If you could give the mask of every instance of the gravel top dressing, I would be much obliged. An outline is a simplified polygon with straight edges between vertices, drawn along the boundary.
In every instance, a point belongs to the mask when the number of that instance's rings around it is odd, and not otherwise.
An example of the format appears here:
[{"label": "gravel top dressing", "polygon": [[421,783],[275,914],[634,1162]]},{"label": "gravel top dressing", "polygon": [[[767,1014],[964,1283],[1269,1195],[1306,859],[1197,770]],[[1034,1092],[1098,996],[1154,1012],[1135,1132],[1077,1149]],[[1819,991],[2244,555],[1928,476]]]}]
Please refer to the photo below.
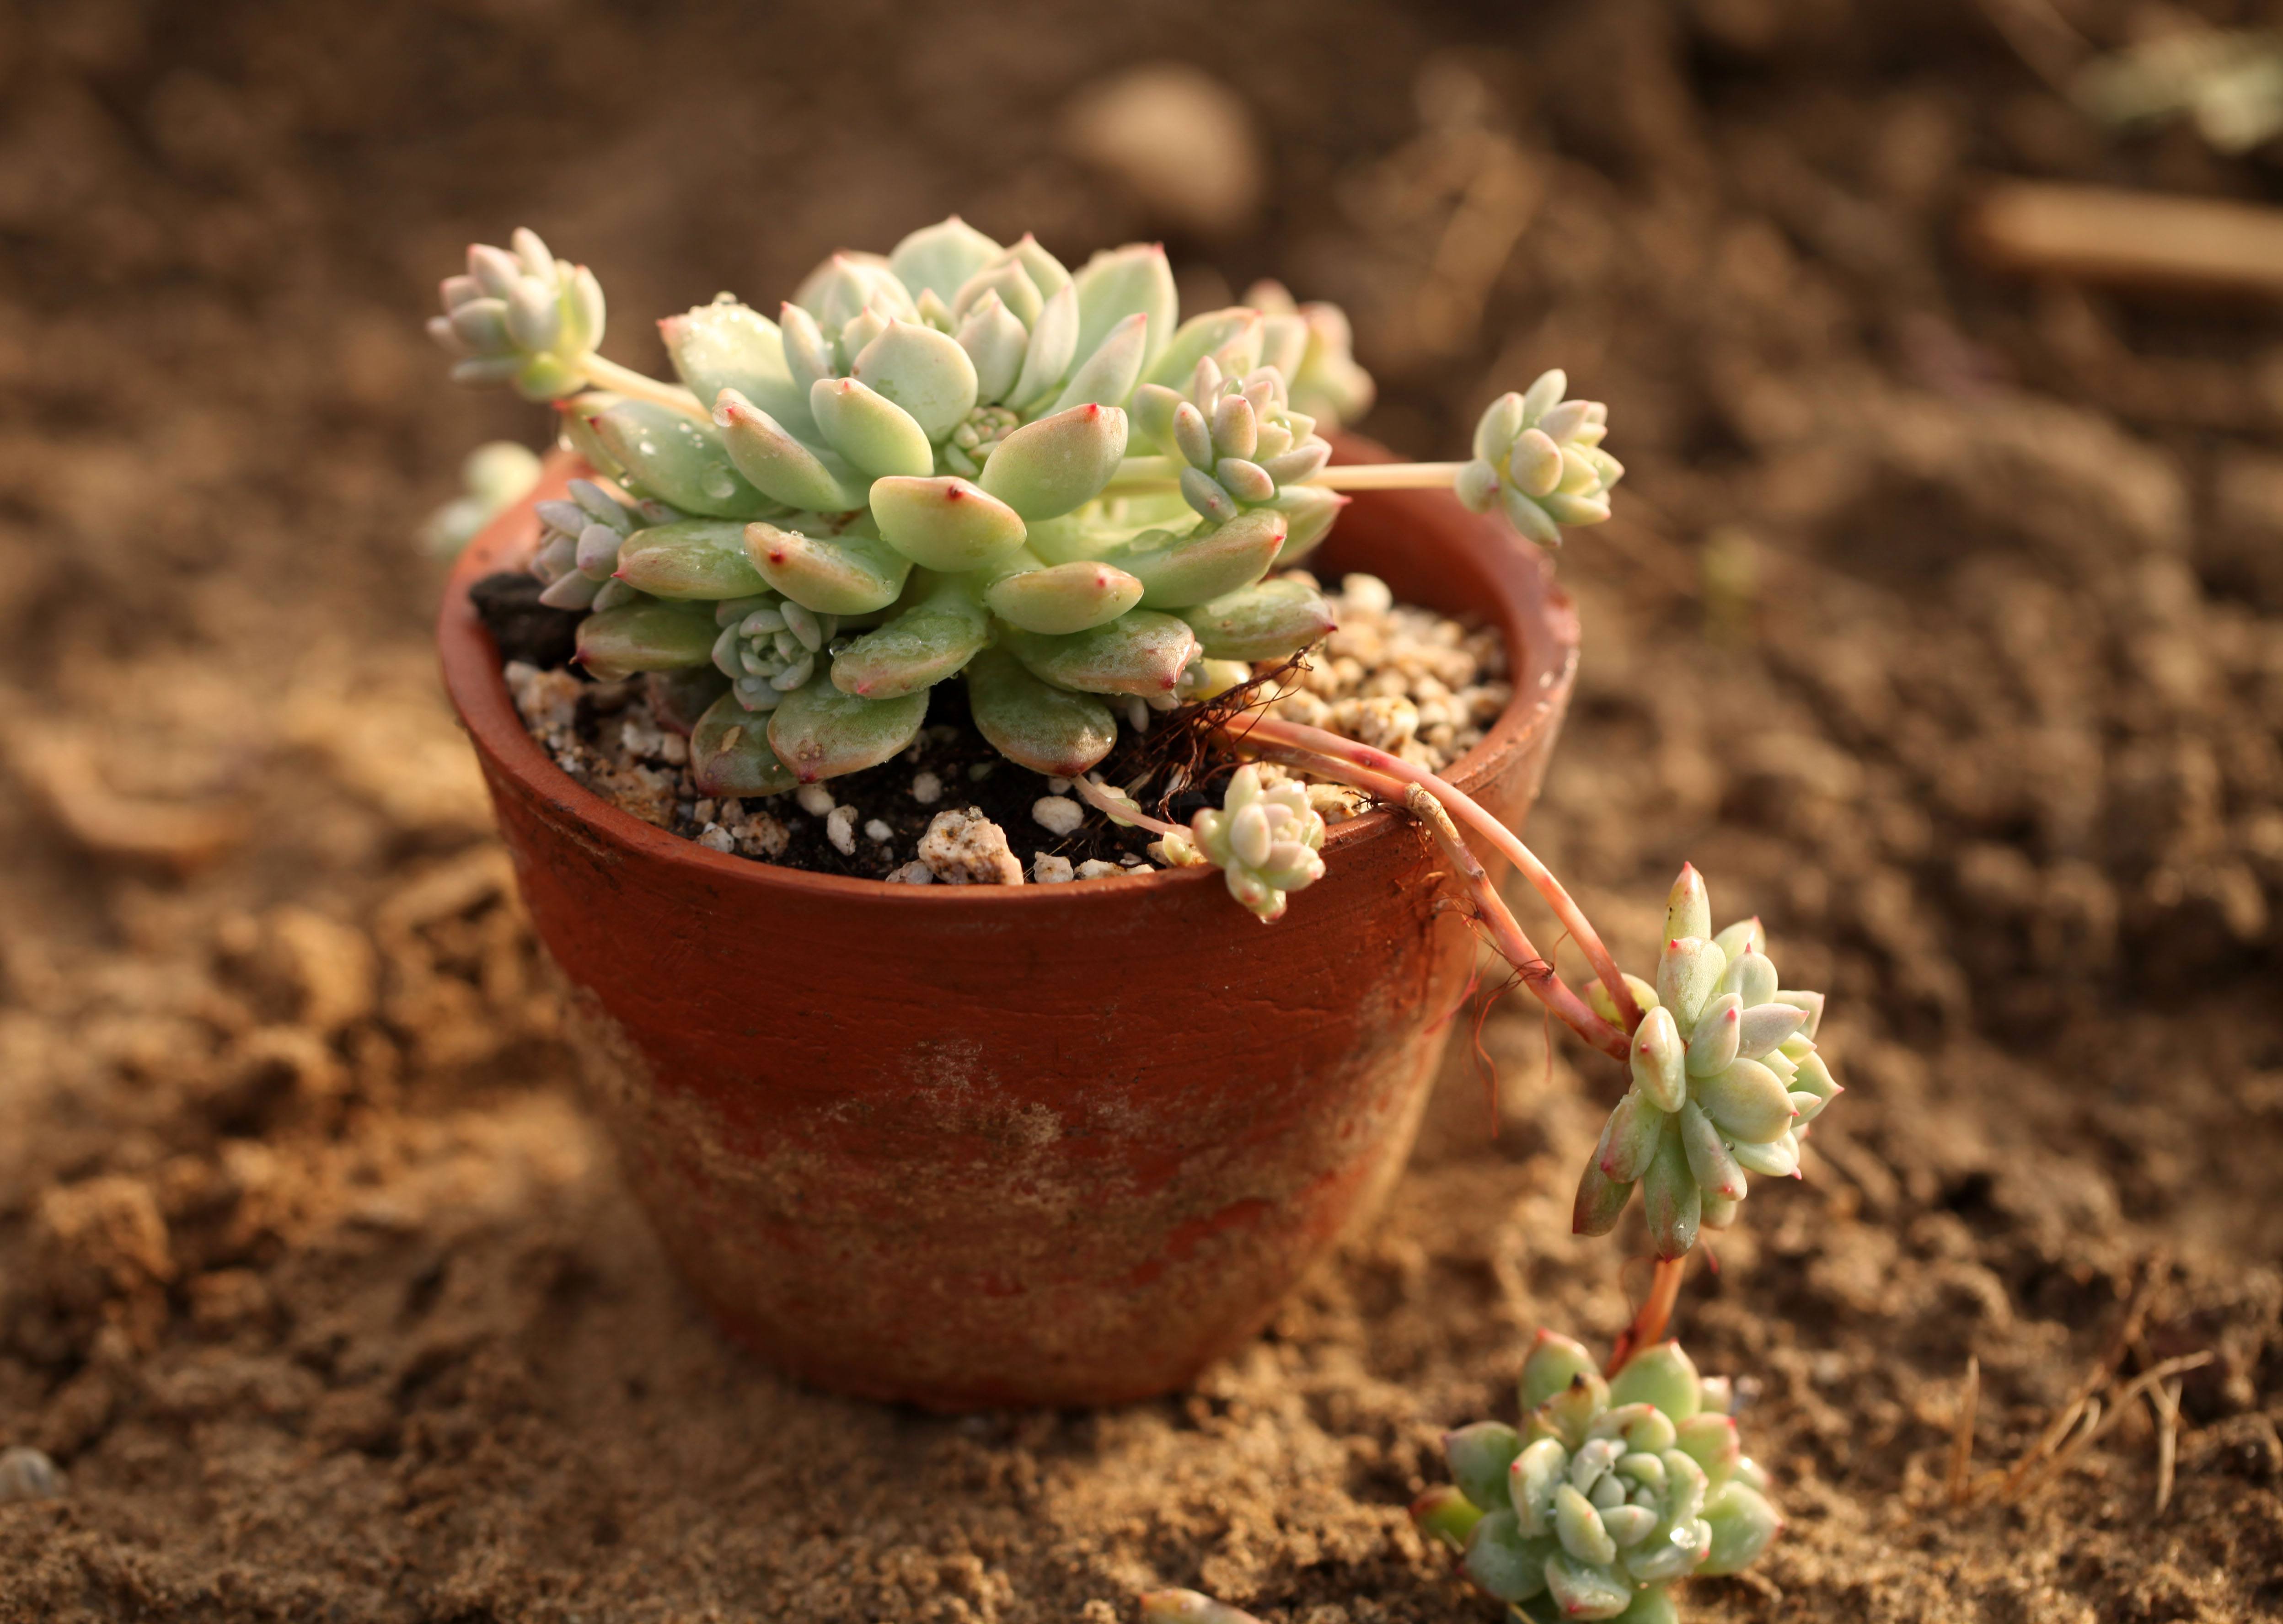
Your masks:
[{"label": "gravel top dressing", "polygon": [[[722,851],[808,870],[912,883],[1055,883],[1149,867],[1147,831],[1117,827],[1072,796],[1068,781],[1044,776],[998,757],[967,719],[956,685],[939,688],[922,740],[892,763],[777,796],[745,800],[705,796],[690,783],[688,738],[659,722],[644,680],[588,684],[568,670],[510,660],[505,673],[524,723],[570,776],[630,814]],[[1471,747],[1510,699],[1496,634],[1394,601],[1376,578],[1350,574],[1329,597],[1341,626],[1272,689],[1268,712],[1342,733],[1439,772]],[[1340,786],[1318,784],[1310,796],[1329,823],[1353,815],[1366,798]],[[1116,755],[1103,769],[1105,778],[1152,798],[1172,789],[1162,773],[1121,776]],[[1206,802],[1185,785],[1169,798],[1177,819]]]}]

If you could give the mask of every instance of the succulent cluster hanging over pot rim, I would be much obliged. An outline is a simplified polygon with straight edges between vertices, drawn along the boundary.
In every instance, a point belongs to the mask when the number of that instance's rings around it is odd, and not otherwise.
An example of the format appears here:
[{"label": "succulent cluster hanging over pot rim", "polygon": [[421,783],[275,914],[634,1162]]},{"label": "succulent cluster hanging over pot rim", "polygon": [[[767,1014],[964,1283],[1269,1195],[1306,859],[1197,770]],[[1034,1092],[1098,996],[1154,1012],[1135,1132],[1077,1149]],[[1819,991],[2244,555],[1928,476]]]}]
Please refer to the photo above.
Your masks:
[{"label": "succulent cluster hanging over pot rim", "polygon": [[[1119,728],[1244,680],[1251,662],[1286,659],[1332,629],[1330,608],[1305,582],[1271,577],[1318,543],[1346,500],[1328,482],[1325,427],[1369,403],[1372,383],[1352,356],[1345,317],[1262,283],[1244,305],[1181,317],[1163,248],[1138,244],[1098,253],[1073,273],[1029,236],[1004,247],[954,217],[910,234],[887,255],[840,253],[813,271],[774,319],[728,295],[658,323],[679,385],[647,378],[599,355],[607,307],[597,279],[520,229],[509,249],[472,246],[465,274],[446,278],[432,333],[459,357],[454,377],[557,403],[563,435],[600,473],[546,509],[537,572],[549,604],[581,612],[578,659],[598,678],[667,672],[704,703],[693,737],[693,775],[707,795],[763,796],[880,764],[911,743],[934,683],[961,678],[977,725],[999,752],[1040,773],[1076,778],[1108,755]],[[1599,448],[1607,409],[1574,400],[1558,371],[1491,405],[1456,487],[1470,506],[1499,509],[1535,541],[1605,518],[1619,466]],[[1313,877],[1297,859],[1269,874],[1276,897]]]}]

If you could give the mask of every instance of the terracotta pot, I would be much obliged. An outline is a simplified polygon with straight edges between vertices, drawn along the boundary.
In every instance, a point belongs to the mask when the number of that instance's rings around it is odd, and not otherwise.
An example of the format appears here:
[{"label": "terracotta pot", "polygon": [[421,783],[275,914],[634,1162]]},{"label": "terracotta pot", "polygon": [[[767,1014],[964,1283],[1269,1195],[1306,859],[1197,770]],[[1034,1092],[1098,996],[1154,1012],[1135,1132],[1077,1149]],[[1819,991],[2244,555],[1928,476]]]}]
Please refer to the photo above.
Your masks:
[{"label": "terracotta pot", "polygon": [[[1375,1207],[1402,1166],[1470,971],[1473,943],[1460,921],[1437,913],[1434,849],[1409,820],[1383,812],[1333,827],[1324,877],[1269,927],[1233,904],[1215,871],[1165,872],[1049,887],[908,887],[801,872],[718,854],[642,822],[575,786],[524,732],[466,590],[477,578],[527,558],[537,528],[528,501],[490,527],[458,564],[439,623],[444,677],[480,758],[536,932],[569,982],[586,1077],[635,1189],[690,1286],[726,1329],[777,1366],[823,1387],[939,1408],[1113,1403],[1169,1391],[1257,1333],[1305,1270]],[[1518,821],[1534,797],[1569,696],[1579,637],[1573,609],[1537,554],[1442,493],[1366,493],[1348,509],[1312,568],[1375,572],[1405,601],[1494,618],[1512,652],[1517,699],[1453,776],[1506,819]]]}]

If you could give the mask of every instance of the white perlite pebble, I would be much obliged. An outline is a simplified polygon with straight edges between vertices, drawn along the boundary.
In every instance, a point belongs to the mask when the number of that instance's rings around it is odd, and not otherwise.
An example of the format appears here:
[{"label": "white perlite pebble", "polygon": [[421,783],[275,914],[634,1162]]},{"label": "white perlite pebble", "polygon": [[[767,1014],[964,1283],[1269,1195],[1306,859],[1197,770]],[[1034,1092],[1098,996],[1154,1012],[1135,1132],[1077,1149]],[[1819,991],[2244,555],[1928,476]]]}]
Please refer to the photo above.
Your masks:
[{"label": "white perlite pebble", "polygon": [[914,860],[892,871],[885,877],[886,882],[923,885],[934,882],[934,875],[924,863]]},{"label": "white perlite pebble", "polygon": [[1073,881],[1074,874],[1072,865],[1066,857],[1043,852],[1035,855],[1032,870],[1032,879],[1037,883],[1061,883]]},{"label": "white perlite pebble", "polygon": [[1391,588],[1380,578],[1359,572],[1347,575],[1342,579],[1341,593],[1349,603],[1370,614],[1385,616],[1392,608],[1395,601]]},{"label": "white perlite pebble", "polygon": [[801,786],[796,795],[797,803],[806,812],[817,817],[828,817],[835,809],[835,801],[831,791],[822,784],[813,783]]},{"label": "white perlite pebble", "polygon": [[855,844],[854,834],[856,809],[848,804],[830,808],[826,820],[827,838],[834,848],[845,856],[853,854]]},{"label": "white perlite pebble", "polygon": [[552,746],[559,742],[546,735],[568,733],[574,727],[578,703],[583,685],[567,669],[543,670],[524,662],[509,662],[503,673],[526,726]]},{"label": "white perlite pebble", "polygon": [[877,818],[867,821],[864,827],[865,835],[876,843],[885,844],[892,838],[893,831],[886,822]]},{"label": "white perlite pebble", "polygon": [[697,843],[717,852],[729,855],[735,851],[736,843],[729,832],[717,824],[709,822],[697,838]]},{"label": "white perlite pebble", "polygon": [[1057,836],[1066,836],[1075,832],[1084,822],[1084,809],[1079,803],[1064,796],[1052,795],[1037,799],[1031,811],[1033,821]]},{"label": "white perlite pebble", "polygon": [[638,759],[663,761],[676,766],[688,763],[688,739],[662,727],[645,711],[639,716],[622,720],[620,727],[620,744],[625,752]]},{"label": "white perlite pebble", "polygon": [[1049,777],[1048,781],[1050,793],[1056,796],[1066,795],[1073,786],[1073,780],[1061,777]]},{"label": "white perlite pebble", "polygon": [[1121,874],[1123,870],[1117,865],[1098,859],[1087,860],[1078,866],[1076,872],[1078,879],[1089,880]]},{"label": "white perlite pebble", "polygon": [[1512,699],[1502,641],[1494,627],[1466,626],[1433,611],[1395,602],[1386,583],[1374,576],[1352,573],[1329,598],[1338,626],[1281,688],[1267,713],[1283,719],[1333,731],[1438,772],[1477,744]]},{"label": "white perlite pebble", "polygon": [[918,844],[919,858],[939,882],[954,884],[1022,884],[1024,880],[1023,867],[1009,844],[1003,830],[975,807],[938,813]]},{"label": "white perlite pebble", "polygon": [[922,805],[932,805],[941,799],[943,789],[942,782],[938,774],[931,771],[922,771],[916,775],[911,787],[911,796]]}]

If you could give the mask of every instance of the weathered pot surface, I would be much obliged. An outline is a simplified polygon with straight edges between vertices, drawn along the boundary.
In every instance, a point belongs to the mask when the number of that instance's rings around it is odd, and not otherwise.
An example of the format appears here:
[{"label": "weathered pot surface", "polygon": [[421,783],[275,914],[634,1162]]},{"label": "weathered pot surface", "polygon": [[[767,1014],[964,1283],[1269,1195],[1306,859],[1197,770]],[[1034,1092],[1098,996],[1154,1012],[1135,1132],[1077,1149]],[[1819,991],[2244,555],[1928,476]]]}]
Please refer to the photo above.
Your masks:
[{"label": "weathered pot surface", "polygon": [[[447,687],[478,750],[536,932],[569,982],[586,1080],[615,1138],[627,1177],[690,1286],[727,1330],[778,1366],[823,1387],[941,1408],[1112,1403],[1172,1390],[1258,1332],[1303,1272],[1374,1206],[1402,1167],[1469,971],[1474,944],[1458,920],[1435,912],[1437,854],[1410,821],[1383,811],[1332,828],[1325,876],[1267,927],[1232,902],[1217,871],[1182,870],[1047,887],[912,887],[807,873],[720,854],[642,822],[575,785],[524,731],[466,590],[476,579],[528,557],[538,524],[527,500],[479,537],[456,570],[438,630]],[[1367,568],[1407,602],[1487,615],[1506,634],[1517,698],[1450,776],[1510,822],[1533,800],[1568,699],[1578,643],[1575,612],[1538,554],[1441,492],[1360,494],[1311,564],[1328,579]],[[537,494],[557,492],[575,467],[557,461]],[[1386,455],[1349,440],[1351,461]]]}]

